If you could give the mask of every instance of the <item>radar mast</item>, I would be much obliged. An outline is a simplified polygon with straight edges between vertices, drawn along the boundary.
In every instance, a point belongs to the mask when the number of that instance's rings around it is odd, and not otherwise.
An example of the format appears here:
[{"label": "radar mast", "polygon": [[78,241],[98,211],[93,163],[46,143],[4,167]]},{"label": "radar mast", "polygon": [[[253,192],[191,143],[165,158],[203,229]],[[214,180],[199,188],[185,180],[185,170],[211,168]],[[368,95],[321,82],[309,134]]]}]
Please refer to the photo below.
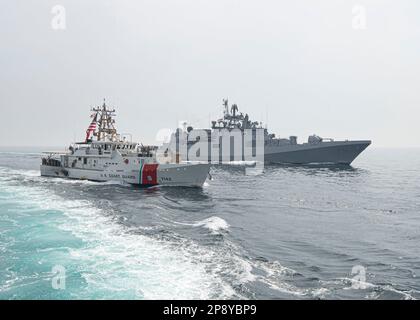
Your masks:
[{"label": "radar mast", "polygon": [[115,109],[110,109],[106,106],[105,99],[104,100],[102,107],[98,106],[93,108],[92,111],[96,112],[98,129],[93,135],[97,137],[97,141],[104,141],[117,142],[119,137],[118,136],[117,131],[115,127],[115,119],[112,117],[115,117]]}]

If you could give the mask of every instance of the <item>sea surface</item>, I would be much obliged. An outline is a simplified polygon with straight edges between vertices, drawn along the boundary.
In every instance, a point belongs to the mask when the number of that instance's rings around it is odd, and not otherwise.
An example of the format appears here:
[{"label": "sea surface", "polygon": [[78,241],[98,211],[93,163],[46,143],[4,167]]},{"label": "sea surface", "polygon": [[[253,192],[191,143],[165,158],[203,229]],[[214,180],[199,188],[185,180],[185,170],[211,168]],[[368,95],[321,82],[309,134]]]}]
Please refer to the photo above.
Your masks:
[{"label": "sea surface", "polygon": [[211,168],[212,179],[207,181],[203,188],[164,188],[142,189],[114,182],[100,183],[39,177],[40,149],[10,148],[0,150],[0,299],[420,299],[420,149],[377,149],[370,147],[349,167],[289,166],[266,166],[264,175],[248,176],[242,166]]}]

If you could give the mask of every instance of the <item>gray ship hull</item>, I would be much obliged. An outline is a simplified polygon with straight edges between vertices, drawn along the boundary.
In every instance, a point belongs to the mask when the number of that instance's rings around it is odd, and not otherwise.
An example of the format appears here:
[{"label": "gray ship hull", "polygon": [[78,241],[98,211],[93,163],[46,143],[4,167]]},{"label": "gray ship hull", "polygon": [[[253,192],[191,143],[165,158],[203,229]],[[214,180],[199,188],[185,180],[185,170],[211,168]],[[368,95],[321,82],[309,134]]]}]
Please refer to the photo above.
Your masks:
[{"label": "gray ship hull", "polygon": [[296,164],[341,164],[350,165],[357,156],[371,144],[371,141],[367,140],[360,141],[334,141],[322,142],[315,144],[303,144],[274,146],[265,146],[265,162],[268,163]]},{"label": "gray ship hull", "polygon": [[[358,155],[362,152],[372,143],[368,140],[350,141],[335,141],[329,138],[325,139],[314,134],[308,137],[307,143],[297,144],[297,136],[291,136],[287,138],[276,138],[275,134],[269,133],[267,128],[263,128],[261,122],[250,120],[248,114],[240,113],[236,104],[231,105],[230,111],[227,99],[223,101],[224,110],[223,118],[212,122],[211,129],[197,130],[190,126],[178,131],[173,137],[177,147],[176,151],[187,149],[186,155],[188,160],[194,160],[201,155],[197,147],[207,150],[199,161],[207,160],[212,163],[222,163],[227,164],[239,161],[246,161],[261,162],[262,147],[264,147],[264,162],[268,164],[296,164],[300,165],[313,164],[339,164],[350,165]],[[186,148],[179,149],[178,146],[186,144]],[[252,156],[248,153],[252,147]],[[190,150],[194,159],[190,159]],[[187,142],[181,142],[183,138]],[[192,145],[196,147],[191,149]]]}]

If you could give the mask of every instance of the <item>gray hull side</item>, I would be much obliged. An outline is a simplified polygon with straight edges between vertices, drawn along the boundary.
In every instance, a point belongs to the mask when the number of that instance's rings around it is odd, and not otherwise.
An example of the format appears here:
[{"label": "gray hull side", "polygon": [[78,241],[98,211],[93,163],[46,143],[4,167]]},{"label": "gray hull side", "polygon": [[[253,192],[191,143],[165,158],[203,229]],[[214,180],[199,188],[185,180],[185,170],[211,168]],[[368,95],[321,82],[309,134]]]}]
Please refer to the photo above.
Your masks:
[{"label": "gray hull side", "polygon": [[266,147],[265,150],[265,162],[270,163],[301,164],[319,163],[328,164],[351,164],[358,155],[370,145],[371,141],[352,141],[330,142],[322,142],[316,145],[304,144],[298,145]]}]

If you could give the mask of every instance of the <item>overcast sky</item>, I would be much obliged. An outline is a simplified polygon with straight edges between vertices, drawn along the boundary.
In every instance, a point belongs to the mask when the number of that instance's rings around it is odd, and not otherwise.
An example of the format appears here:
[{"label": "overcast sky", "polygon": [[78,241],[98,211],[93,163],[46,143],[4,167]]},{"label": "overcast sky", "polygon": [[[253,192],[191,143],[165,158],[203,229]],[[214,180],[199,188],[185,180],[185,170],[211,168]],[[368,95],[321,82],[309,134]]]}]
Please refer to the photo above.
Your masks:
[{"label": "overcast sky", "polygon": [[[300,143],[313,133],[338,139],[371,139],[376,147],[420,147],[420,2],[416,0],[378,0],[374,1],[324,0],[273,1],[261,0],[117,0],[1,0],[0,5],[0,103],[1,112],[0,146],[67,146],[71,141],[83,139],[89,122],[90,108],[105,99],[117,108],[117,123],[119,131],[132,133],[135,140],[153,144],[158,129],[176,127],[179,120],[187,120],[196,127],[208,127],[210,118],[215,119],[221,116],[223,98],[238,104],[240,110],[249,113],[252,120],[267,120],[269,130],[282,137],[298,134]],[[55,15],[51,11],[55,5],[65,6],[66,28],[57,30],[51,26]],[[364,28],[360,8],[353,11],[355,5],[362,5],[366,12],[366,28]]]}]

